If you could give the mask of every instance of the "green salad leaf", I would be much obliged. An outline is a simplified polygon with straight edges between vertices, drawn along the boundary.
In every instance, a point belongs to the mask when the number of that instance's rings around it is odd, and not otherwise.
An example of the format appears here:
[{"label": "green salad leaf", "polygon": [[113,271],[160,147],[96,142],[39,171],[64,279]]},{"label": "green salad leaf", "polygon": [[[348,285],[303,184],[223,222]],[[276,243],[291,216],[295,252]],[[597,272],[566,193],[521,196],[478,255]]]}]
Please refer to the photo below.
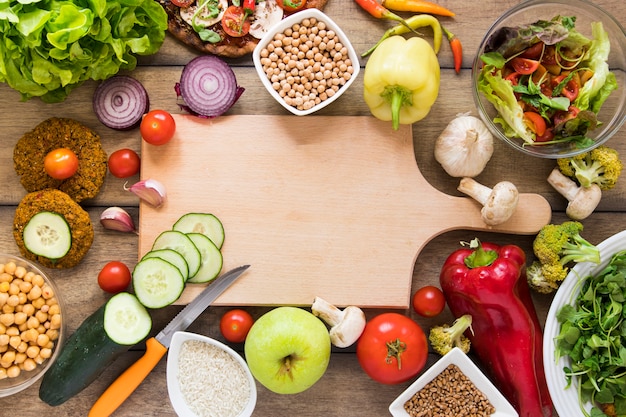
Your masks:
[{"label": "green salad leaf", "polygon": [[121,70],[133,70],[137,63],[136,55],[150,55],[156,53],[162,45],[167,27],[167,15],[158,2],[150,0],[0,0],[0,80],[19,92],[23,101],[38,96],[43,102],[60,102],[66,99],[70,92],[87,80],[103,80],[115,75]]},{"label": "green salad leaf", "polygon": [[595,276],[586,277],[580,282],[581,290],[573,305],[565,304],[557,313],[557,320],[561,325],[559,334],[555,339],[555,355],[557,360],[561,357],[570,357],[572,366],[563,368],[569,385],[574,377],[579,381],[579,398],[581,405],[588,401],[594,406],[590,414],[583,409],[583,413],[588,416],[603,416],[598,404],[613,404],[618,417],[626,414],[626,251],[620,251],[613,256],[605,269]]}]

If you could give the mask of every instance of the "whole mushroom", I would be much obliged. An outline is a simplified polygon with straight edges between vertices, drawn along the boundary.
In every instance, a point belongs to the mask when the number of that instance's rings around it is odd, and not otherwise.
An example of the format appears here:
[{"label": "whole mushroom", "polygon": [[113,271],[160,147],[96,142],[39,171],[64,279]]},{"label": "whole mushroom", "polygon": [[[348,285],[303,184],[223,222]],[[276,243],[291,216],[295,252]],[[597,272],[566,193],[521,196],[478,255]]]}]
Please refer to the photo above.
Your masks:
[{"label": "whole mushroom", "polygon": [[564,197],[569,201],[566,210],[566,215],[574,220],[582,220],[591,215],[598,205],[602,196],[602,189],[597,185],[592,183],[589,187],[580,186],[573,180],[562,173],[558,168],[554,168],[547,179],[548,183]]},{"label": "whole mushroom", "polygon": [[482,220],[488,225],[493,226],[506,222],[513,214],[518,205],[519,193],[515,185],[508,181],[504,181],[498,182],[492,189],[486,186],[469,177],[464,177],[461,180],[457,189],[482,204],[481,215]]},{"label": "whole mushroom", "polygon": [[359,307],[353,306],[349,306],[342,310],[317,296],[312,305],[312,313],[321,319],[331,327],[329,331],[331,342],[335,347],[344,348],[350,346],[355,343],[362,333],[366,324],[366,318],[364,313]]}]

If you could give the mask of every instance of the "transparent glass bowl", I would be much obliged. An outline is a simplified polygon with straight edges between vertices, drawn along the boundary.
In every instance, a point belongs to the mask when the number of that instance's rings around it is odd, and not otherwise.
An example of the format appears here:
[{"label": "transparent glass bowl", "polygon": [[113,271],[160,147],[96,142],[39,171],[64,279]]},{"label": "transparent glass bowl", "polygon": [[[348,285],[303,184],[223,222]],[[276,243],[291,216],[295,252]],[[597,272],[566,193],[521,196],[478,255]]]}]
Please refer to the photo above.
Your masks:
[{"label": "transparent glass bowl", "polygon": [[[515,149],[529,155],[545,158],[563,158],[586,152],[606,142],[619,131],[626,119],[626,33],[618,21],[603,9],[585,0],[530,0],[521,3],[505,12],[489,29],[481,42],[474,60],[472,70],[473,96],[478,113],[495,137],[500,139]],[[505,135],[500,125],[492,121],[498,112],[477,88],[477,81],[483,64],[480,58],[490,37],[500,28],[532,23],[540,19],[549,20],[558,15],[576,17],[576,30],[591,39],[591,22],[602,22],[611,42],[611,49],[608,62],[610,69],[616,76],[618,87],[604,103],[598,115],[598,120],[603,124],[588,132],[587,136],[593,139],[593,143],[587,148],[579,148],[567,143],[537,146],[529,145],[524,146],[524,141],[519,138],[510,138]]]},{"label": "transparent glass bowl", "polygon": [[60,352],[66,336],[65,321],[64,315],[66,311],[62,296],[59,292],[58,288],[46,273],[33,263],[21,257],[5,254],[0,254],[0,264],[4,265],[12,261],[18,266],[24,267],[27,272],[32,272],[43,277],[45,284],[51,287],[59,304],[62,318],[59,330],[58,339],[54,342],[54,346],[51,357],[46,359],[33,370],[29,371],[22,370],[18,377],[0,379],[0,397],[6,397],[17,393],[29,387],[41,378],[44,374],[51,366],[57,358]]}]

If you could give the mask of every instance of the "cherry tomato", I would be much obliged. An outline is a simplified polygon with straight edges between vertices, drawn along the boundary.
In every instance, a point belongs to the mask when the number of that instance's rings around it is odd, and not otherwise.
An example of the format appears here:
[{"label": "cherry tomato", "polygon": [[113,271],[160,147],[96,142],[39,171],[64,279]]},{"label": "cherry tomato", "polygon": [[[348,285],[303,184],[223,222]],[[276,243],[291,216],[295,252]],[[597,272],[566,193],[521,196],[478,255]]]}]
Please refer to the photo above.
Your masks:
[{"label": "cherry tomato", "polygon": [[433,317],[441,313],[445,307],[445,298],[443,292],[438,287],[432,286],[424,286],[415,292],[412,299],[412,305],[415,312],[424,317]]},{"label": "cherry tomato", "polygon": [[234,309],[225,313],[220,320],[220,330],[222,334],[228,342],[239,343],[244,342],[248,333],[254,322],[253,318],[247,311],[240,309]]},{"label": "cherry tomato", "polygon": [[140,168],[140,158],[135,151],[125,148],[114,151],[109,157],[108,162],[108,168],[112,175],[119,178],[125,178],[130,177],[138,173]]},{"label": "cherry tomato", "polygon": [[115,294],[123,291],[127,289],[131,281],[131,273],[128,267],[123,262],[117,261],[111,261],[104,266],[98,275],[98,283],[101,289],[104,291]]},{"label": "cherry tomato", "polygon": [[567,111],[557,111],[553,118],[553,122],[554,126],[556,126],[566,122],[577,117],[577,116],[580,111],[577,107],[570,106]]},{"label": "cherry tomato", "polygon": [[245,36],[249,32],[251,23],[247,16],[243,7],[233,6],[229,6],[226,10],[221,21],[223,30],[231,37],[240,37]]},{"label": "cherry tomato", "polygon": [[409,380],[417,375],[425,366],[428,355],[428,343],[425,333],[417,323],[408,317],[392,312],[380,314],[369,321],[357,342],[356,352],[359,363],[368,376],[378,382],[386,384],[398,384]]},{"label": "cherry tomato", "polygon": [[[560,91],[556,91],[556,94],[566,97],[570,100],[570,102],[575,100],[579,93],[579,84],[580,78],[573,76],[565,85]],[[556,77],[555,77],[552,84],[553,84],[555,88],[566,78],[566,75],[561,75]]]},{"label": "cherry tomato", "polygon": [[61,180],[67,179],[71,177],[77,172],[79,163],[77,156],[72,150],[65,148],[58,148],[49,152],[44,159],[44,168],[47,174],[54,179]]},{"label": "cherry tomato", "polygon": [[195,0],[171,0],[171,3],[181,8],[186,8],[190,6],[194,3]]},{"label": "cherry tomato", "polygon": [[544,48],[544,43],[542,42],[538,42],[533,45],[527,48],[524,52],[519,55],[521,58],[525,58],[533,60],[537,60],[541,58]]},{"label": "cherry tomato", "polygon": [[145,114],[140,125],[140,132],[143,139],[150,144],[159,146],[171,141],[176,129],[175,121],[171,114],[163,110],[153,110]]},{"label": "cherry tomato", "polygon": [[512,72],[506,76],[504,80],[508,80],[513,86],[517,86],[519,83],[519,81],[521,74],[520,74],[516,72]]},{"label": "cherry tomato", "polygon": [[535,135],[540,137],[544,135],[547,126],[544,118],[539,114],[535,112],[531,111],[526,111],[528,112],[524,112],[523,117],[525,123],[528,127]]},{"label": "cherry tomato", "polygon": [[516,73],[517,72],[523,75],[529,75],[536,71],[539,66],[539,61],[518,57],[511,59],[510,63]]},{"label": "cherry tomato", "polygon": [[293,12],[298,11],[305,7],[306,3],[306,0],[277,0],[277,3],[285,12],[289,13]]},{"label": "cherry tomato", "polygon": [[554,137],[555,135],[552,127],[547,127],[543,135],[535,137],[535,142],[546,142],[551,141]]}]

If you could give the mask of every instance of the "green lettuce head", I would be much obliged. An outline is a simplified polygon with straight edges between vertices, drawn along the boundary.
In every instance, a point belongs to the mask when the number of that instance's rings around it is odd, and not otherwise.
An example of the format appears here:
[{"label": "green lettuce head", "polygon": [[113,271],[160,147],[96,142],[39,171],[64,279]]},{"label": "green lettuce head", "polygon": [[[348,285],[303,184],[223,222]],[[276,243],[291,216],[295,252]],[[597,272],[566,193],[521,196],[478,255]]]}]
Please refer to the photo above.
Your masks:
[{"label": "green lettuce head", "polygon": [[136,55],[150,55],[156,53],[162,45],[167,28],[167,15],[159,3],[153,0],[19,0],[0,2],[0,80],[19,92],[23,101],[39,96],[43,102],[62,102],[73,89],[90,79],[99,80],[107,79],[122,70],[133,70],[137,62]]}]

